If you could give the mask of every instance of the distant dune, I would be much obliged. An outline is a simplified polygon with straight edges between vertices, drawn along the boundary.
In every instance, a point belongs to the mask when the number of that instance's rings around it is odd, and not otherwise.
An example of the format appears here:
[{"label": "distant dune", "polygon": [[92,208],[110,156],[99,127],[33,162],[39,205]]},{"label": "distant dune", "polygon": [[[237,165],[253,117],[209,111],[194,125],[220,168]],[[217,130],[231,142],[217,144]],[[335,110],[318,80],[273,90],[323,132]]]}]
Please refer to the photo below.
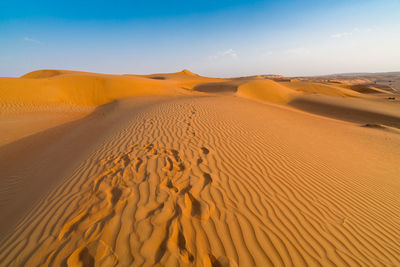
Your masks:
[{"label": "distant dune", "polygon": [[111,75],[62,70],[41,70],[29,73],[19,78],[0,78],[0,266],[400,266],[400,95],[393,81],[373,76],[298,77],[290,78],[274,75],[264,75],[226,79],[202,77],[186,69],[180,72],[145,75]]},{"label": "distant dune", "polygon": [[395,91],[400,92],[400,72],[384,72],[382,73],[357,73],[337,74],[315,77],[308,77],[304,79],[309,80],[316,80],[326,82],[333,82],[341,84],[353,85],[357,87],[373,87],[374,89],[378,88],[382,89],[386,91]]}]

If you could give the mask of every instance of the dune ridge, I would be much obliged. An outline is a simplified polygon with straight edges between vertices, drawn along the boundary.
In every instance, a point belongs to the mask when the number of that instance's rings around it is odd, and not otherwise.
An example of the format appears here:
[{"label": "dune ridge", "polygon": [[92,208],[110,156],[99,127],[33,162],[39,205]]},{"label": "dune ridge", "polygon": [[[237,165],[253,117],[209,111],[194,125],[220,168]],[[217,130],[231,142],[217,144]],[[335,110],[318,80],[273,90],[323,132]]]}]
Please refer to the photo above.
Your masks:
[{"label": "dune ridge", "polygon": [[120,98],[147,95],[170,95],[175,93],[173,88],[164,82],[138,77],[131,79],[127,77],[119,76],[116,77],[112,76],[89,75],[81,74],[77,75],[73,74],[65,74],[47,78],[36,78],[32,79],[20,78],[1,78],[0,83],[1,101],[8,103],[28,103],[42,105],[57,103],[88,106],[98,106]]},{"label": "dune ridge", "polygon": [[271,80],[262,80],[258,81],[251,81],[243,84],[238,87],[237,91],[237,95],[242,97],[264,101],[280,103],[286,103],[296,96],[300,94],[300,93],[285,86],[283,86]]}]

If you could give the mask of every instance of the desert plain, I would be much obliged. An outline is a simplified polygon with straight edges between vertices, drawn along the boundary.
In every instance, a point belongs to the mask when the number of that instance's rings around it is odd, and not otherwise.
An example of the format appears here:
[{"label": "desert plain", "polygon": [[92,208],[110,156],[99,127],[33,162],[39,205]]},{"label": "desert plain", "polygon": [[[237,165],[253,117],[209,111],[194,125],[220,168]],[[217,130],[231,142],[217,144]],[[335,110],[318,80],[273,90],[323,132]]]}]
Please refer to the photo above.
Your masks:
[{"label": "desert plain", "polygon": [[0,266],[400,266],[400,73],[334,75],[315,77],[288,77],[269,75],[233,78],[207,78],[185,70],[176,73],[144,75],[112,75],[60,70],[42,70],[29,73],[19,78],[0,78]]}]

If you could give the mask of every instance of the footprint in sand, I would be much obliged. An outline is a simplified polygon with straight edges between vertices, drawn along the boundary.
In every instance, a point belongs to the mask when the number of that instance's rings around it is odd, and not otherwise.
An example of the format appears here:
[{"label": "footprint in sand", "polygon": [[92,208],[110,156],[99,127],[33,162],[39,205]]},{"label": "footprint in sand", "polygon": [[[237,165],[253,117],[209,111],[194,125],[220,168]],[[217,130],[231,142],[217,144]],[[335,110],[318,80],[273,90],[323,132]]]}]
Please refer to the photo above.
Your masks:
[{"label": "footprint in sand", "polygon": [[206,155],[209,154],[210,151],[208,151],[210,150],[205,147],[201,147],[201,152]]}]

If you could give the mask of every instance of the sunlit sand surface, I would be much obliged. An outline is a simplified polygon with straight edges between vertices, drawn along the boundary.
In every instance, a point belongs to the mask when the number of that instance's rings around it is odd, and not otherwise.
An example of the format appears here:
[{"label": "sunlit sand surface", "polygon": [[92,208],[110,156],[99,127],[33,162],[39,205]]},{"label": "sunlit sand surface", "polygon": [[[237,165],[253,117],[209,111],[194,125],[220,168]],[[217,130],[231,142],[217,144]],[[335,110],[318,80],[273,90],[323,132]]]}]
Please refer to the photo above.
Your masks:
[{"label": "sunlit sand surface", "polygon": [[400,96],[395,87],[377,85],[362,78],[303,78],[293,79],[277,76],[260,76],[225,79],[201,77],[187,70],[170,74],[138,75],[111,75],[66,71],[47,70],[30,73],[20,78],[0,78],[0,251],[0,266],[400,266]]}]

